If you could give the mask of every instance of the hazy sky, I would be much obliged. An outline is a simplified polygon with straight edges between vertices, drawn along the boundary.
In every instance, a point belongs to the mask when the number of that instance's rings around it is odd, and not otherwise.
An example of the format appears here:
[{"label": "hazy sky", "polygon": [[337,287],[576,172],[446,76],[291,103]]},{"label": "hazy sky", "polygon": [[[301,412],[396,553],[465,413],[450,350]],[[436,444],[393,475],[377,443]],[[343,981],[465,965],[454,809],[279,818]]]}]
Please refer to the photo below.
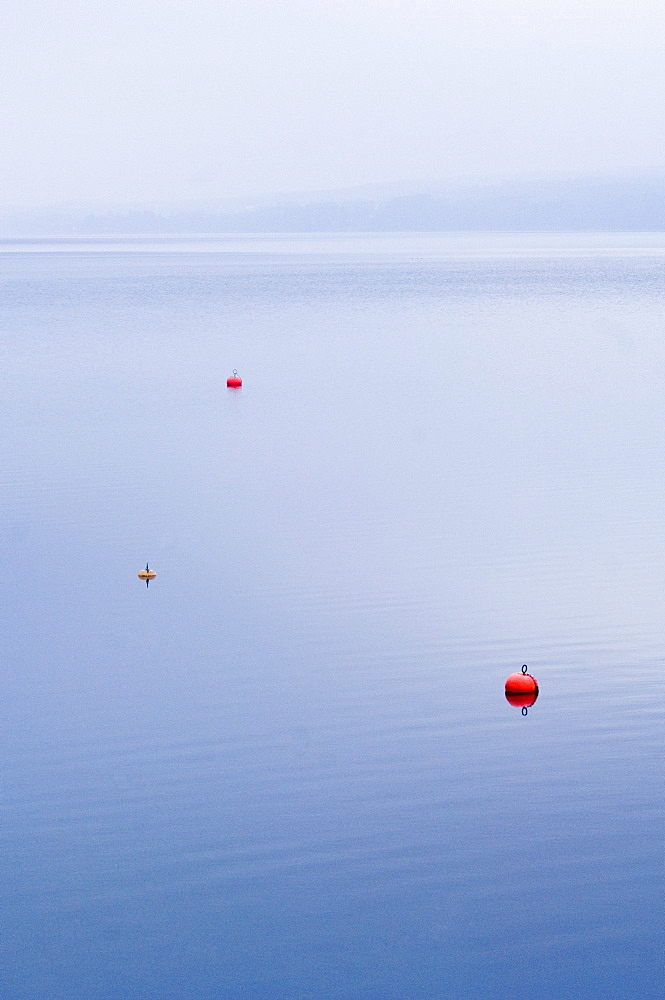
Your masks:
[{"label": "hazy sky", "polygon": [[371,182],[444,181],[449,178],[657,170],[665,165],[665,4],[657,0],[210,0],[2,0],[0,7],[0,78],[1,82],[0,209],[9,210],[75,200],[114,204],[227,198],[263,192],[321,190]]}]

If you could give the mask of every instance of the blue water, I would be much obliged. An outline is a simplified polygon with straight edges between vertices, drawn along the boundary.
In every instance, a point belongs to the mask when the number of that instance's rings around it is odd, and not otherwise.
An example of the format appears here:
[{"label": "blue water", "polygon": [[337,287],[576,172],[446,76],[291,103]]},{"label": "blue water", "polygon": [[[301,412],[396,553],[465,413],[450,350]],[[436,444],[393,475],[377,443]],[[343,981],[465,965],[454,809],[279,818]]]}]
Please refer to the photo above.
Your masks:
[{"label": "blue water", "polygon": [[[0,973],[3,1000],[213,1000],[479,1000],[494,996],[512,1000],[653,1000],[665,996],[663,888],[664,787],[662,778],[665,555],[665,238],[662,234],[334,236],[1,242],[0,423],[1,908]],[[538,678],[541,696],[525,715],[504,699],[504,679],[524,662]],[[158,576],[148,589],[136,576],[147,560]],[[245,379],[238,392],[224,386],[234,367]]]}]

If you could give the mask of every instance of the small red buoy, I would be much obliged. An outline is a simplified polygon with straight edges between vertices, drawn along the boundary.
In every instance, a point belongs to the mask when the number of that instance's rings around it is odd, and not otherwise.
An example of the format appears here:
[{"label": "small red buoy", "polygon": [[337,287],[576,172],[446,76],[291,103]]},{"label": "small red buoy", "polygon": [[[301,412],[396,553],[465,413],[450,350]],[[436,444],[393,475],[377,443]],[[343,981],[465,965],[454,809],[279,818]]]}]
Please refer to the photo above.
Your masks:
[{"label": "small red buoy", "polygon": [[227,378],[227,387],[234,388],[238,388],[242,386],[242,379],[238,374],[237,370],[233,370],[233,375]]},{"label": "small red buoy", "polygon": [[539,690],[537,681],[532,675],[527,672],[527,665],[523,664],[521,673],[513,673],[507,679],[505,683],[505,688],[506,694],[517,695],[534,694],[537,696]]}]

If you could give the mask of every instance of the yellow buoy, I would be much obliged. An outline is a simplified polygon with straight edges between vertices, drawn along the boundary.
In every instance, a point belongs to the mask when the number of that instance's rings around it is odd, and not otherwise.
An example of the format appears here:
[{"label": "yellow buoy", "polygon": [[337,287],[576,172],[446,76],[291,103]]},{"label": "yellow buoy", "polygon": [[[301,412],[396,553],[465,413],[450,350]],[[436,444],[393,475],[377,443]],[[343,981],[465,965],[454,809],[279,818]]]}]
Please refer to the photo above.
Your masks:
[{"label": "yellow buoy", "polygon": [[139,579],[148,581],[153,579],[157,576],[155,572],[149,569],[149,565],[147,563],[145,570],[141,570],[138,574]]}]

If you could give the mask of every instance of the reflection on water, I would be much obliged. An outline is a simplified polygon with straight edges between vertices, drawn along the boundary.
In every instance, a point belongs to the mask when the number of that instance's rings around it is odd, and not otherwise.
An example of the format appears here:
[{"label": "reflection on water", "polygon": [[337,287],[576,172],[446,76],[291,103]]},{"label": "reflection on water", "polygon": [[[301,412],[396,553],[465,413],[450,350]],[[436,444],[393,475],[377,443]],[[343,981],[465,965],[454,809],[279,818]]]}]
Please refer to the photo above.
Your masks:
[{"label": "reflection on water", "polygon": [[[664,589],[662,235],[238,237],[200,240],[35,241],[1,246],[3,271],[0,522],[2,526],[3,799],[0,814],[4,995],[14,1000],[89,998],[466,998],[656,997],[662,989],[662,594]],[[502,694],[505,678],[526,659],[539,681],[541,696]],[[136,590],[136,568],[147,555],[159,571],[158,586]],[[244,373],[243,392],[226,392],[233,363]]]},{"label": "reflection on water", "polygon": [[505,692],[505,696],[508,703],[516,707],[521,707],[523,716],[527,715],[528,709],[534,705],[539,695],[538,688],[532,692],[524,693]]}]

